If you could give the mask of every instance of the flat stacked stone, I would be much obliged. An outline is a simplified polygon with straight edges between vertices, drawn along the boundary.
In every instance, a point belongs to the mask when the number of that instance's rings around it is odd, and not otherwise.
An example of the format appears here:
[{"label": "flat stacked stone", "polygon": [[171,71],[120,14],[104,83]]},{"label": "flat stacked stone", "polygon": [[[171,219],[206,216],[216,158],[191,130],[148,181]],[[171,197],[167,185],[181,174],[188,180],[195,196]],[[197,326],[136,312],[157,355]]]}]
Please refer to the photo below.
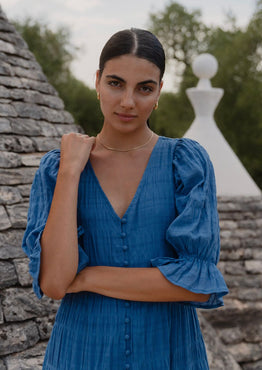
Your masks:
[{"label": "flat stacked stone", "polygon": [[41,369],[46,344],[50,334],[58,304],[47,297],[39,301],[33,293],[31,286],[31,280],[28,270],[28,260],[21,248],[23,234],[27,223],[27,215],[31,185],[42,156],[48,151],[60,147],[61,136],[65,133],[72,132],[84,132],[79,126],[75,125],[72,116],[64,109],[64,105],[57,92],[48,82],[34,56],[29,50],[25,42],[8,21],[0,6],[0,370],[29,369]]},{"label": "flat stacked stone", "polygon": [[221,237],[221,250],[219,267],[224,276],[230,291],[229,295],[225,297],[225,306],[217,310],[206,311],[202,310],[204,316],[217,332],[220,339],[224,344],[243,370],[254,370],[262,369],[262,197],[241,197],[239,198],[219,198],[218,205],[220,217]]}]

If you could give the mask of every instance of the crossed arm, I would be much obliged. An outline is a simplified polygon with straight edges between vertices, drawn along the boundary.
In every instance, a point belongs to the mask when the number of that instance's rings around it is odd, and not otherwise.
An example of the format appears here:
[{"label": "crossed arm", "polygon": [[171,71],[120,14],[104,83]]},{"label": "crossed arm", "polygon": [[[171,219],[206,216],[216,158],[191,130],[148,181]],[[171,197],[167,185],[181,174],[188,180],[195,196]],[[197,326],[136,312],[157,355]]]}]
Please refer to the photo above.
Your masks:
[{"label": "crossed arm", "polygon": [[90,266],[82,270],[68,287],[67,293],[74,293],[82,291],[88,291],[98,293],[107,296],[120,299],[142,301],[160,302],[171,301],[193,301],[204,302],[208,300],[209,295],[203,294],[197,294],[183,288],[175,285],[168,281],[156,267],[148,268],[128,268],[104,266]]}]

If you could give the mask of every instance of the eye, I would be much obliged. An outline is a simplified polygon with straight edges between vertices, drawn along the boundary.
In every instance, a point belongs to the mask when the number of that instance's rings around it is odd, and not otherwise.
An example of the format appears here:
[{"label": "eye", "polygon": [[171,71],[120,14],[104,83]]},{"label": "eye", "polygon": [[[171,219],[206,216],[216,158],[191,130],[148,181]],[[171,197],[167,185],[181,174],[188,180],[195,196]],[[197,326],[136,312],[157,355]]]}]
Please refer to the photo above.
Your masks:
[{"label": "eye", "polygon": [[121,85],[120,81],[116,80],[110,80],[109,82],[108,80],[108,85],[114,87],[120,87]]},{"label": "eye", "polygon": [[147,85],[143,85],[139,87],[139,90],[143,93],[148,94],[152,92],[153,92],[153,88],[151,86]]}]

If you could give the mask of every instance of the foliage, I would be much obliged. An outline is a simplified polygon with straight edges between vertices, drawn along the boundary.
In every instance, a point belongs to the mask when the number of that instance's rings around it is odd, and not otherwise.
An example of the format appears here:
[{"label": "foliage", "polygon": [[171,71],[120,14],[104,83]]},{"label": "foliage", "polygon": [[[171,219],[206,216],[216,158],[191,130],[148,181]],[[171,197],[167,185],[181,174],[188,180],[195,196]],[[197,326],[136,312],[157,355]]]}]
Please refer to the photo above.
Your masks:
[{"label": "foliage", "polygon": [[[260,107],[262,98],[262,64],[261,60],[262,52],[262,0],[258,0],[256,9],[246,28],[239,28],[235,18],[231,13],[227,18],[227,27],[207,27],[201,20],[201,15],[199,11],[189,12],[176,2],[172,2],[161,12],[157,14],[151,14],[150,19],[151,30],[159,37],[167,51],[167,59],[171,58],[180,63],[180,67],[177,72],[179,75],[183,71],[178,93],[173,96],[172,109],[170,101],[169,110],[175,109],[177,113],[168,116],[169,124],[166,117],[159,109],[163,118],[159,115],[156,120],[156,128],[165,132],[174,133],[174,127],[181,127],[181,137],[192,120],[191,112],[185,92],[186,88],[196,86],[197,80],[189,66],[195,55],[201,52],[208,52],[214,55],[219,63],[219,70],[212,82],[213,86],[223,87],[225,94],[215,114],[216,121],[225,137],[255,180],[260,187],[262,187],[262,112]],[[171,99],[164,96],[164,100]]]}]

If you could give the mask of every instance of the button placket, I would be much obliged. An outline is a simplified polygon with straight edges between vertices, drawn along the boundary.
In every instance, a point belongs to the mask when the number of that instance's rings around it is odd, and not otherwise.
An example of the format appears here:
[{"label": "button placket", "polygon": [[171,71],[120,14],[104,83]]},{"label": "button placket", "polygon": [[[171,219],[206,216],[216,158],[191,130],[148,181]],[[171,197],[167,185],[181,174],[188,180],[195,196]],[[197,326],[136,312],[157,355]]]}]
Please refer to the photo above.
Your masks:
[{"label": "button placket", "polygon": [[[129,301],[125,301],[125,315],[124,319],[125,331],[124,338],[123,338],[125,342],[125,354],[126,358],[125,369],[131,369],[131,366],[129,362],[129,357],[131,353],[131,320],[129,315],[130,307],[130,303]],[[125,224],[126,226],[127,221],[126,217],[125,217],[121,219],[121,236],[122,240],[123,258],[123,264],[126,268],[129,264],[128,251],[128,245],[126,239],[127,235],[126,230]]]}]

